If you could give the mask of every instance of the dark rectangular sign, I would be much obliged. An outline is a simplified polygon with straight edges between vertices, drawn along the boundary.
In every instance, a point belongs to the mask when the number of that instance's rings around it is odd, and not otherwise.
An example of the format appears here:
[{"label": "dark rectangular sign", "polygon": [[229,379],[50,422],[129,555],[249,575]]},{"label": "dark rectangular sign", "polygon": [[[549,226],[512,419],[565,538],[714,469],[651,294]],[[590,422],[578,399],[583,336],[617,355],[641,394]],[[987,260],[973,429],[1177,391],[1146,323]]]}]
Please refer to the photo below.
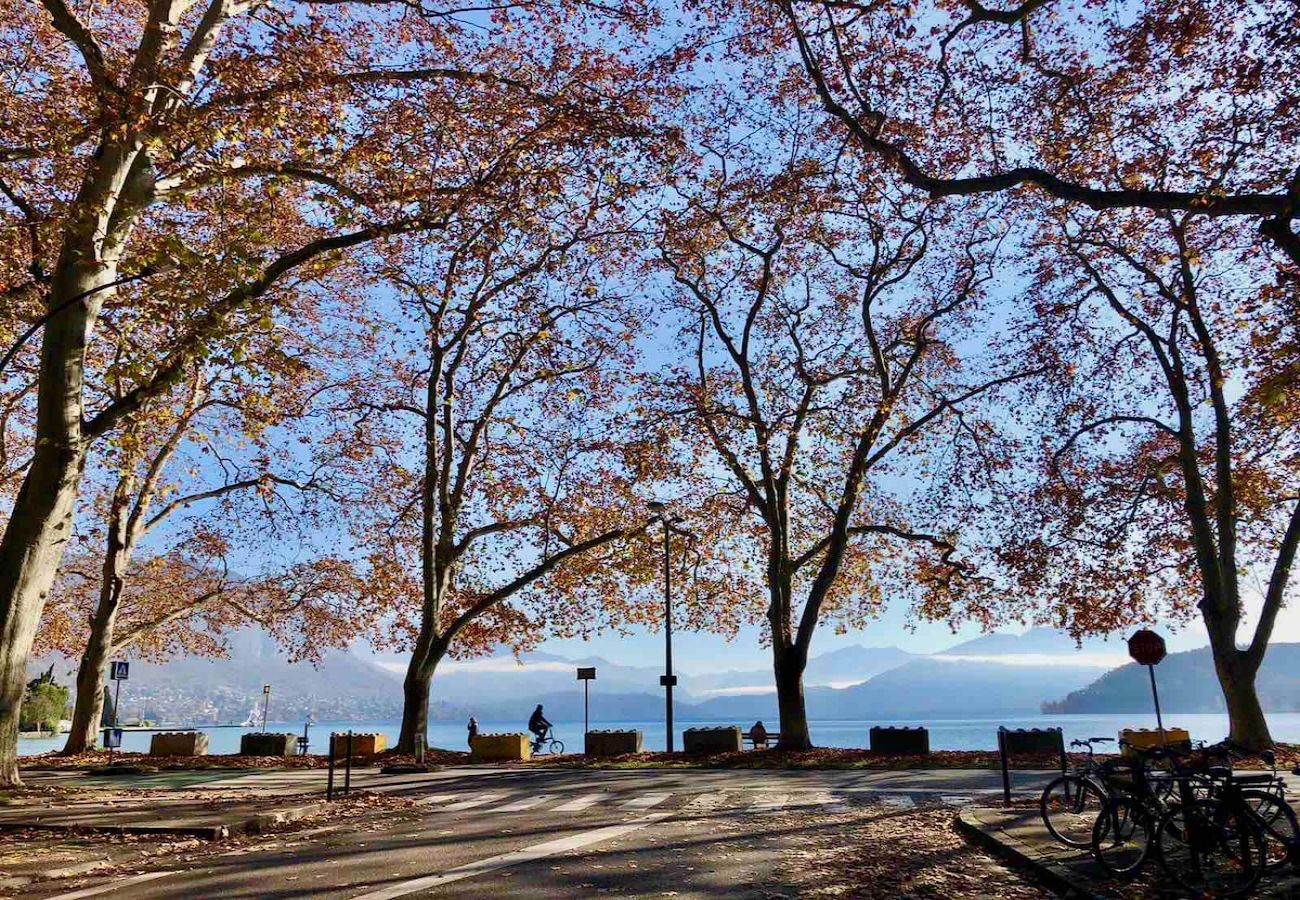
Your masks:
[{"label": "dark rectangular sign", "polygon": [[596,676],[596,667],[579,667],[577,670],[577,680],[595,680]]},{"label": "dark rectangular sign", "polygon": [[125,661],[114,661],[110,663],[110,680],[118,681],[123,680],[128,680],[129,663]]},{"label": "dark rectangular sign", "polygon": [[105,749],[121,749],[123,731],[119,728],[106,728],[103,730],[104,744]]}]

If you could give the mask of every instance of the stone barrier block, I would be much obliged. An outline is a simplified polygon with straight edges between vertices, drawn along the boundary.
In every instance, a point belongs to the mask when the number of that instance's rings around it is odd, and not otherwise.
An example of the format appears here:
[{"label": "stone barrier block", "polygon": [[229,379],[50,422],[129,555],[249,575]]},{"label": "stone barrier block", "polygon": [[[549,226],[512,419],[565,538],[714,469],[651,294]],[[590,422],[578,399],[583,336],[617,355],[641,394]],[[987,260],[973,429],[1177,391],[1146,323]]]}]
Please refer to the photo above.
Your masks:
[{"label": "stone barrier block", "polygon": [[[1124,729],[1119,732],[1119,739],[1133,747],[1145,749],[1160,746],[1162,742],[1162,736],[1159,729]],[[1182,750],[1191,750],[1191,745],[1190,733],[1186,730],[1181,728],[1165,728],[1164,733],[1164,740],[1170,748]],[[1126,756],[1132,756],[1136,755],[1131,747],[1125,747],[1122,752]]]},{"label": "stone barrier block", "polygon": [[522,733],[479,733],[470,740],[471,761],[525,761],[531,759],[531,743],[529,735]]},{"label": "stone barrier block", "polygon": [[298,736],[294,734],[278,733],[246,733],[241,736],[240,745],[240,754],[254,756],[291,756],[295,754]]},{"label": "stone barrier block", "polygon": [[585,733],[584,753],[589,756],[615,756],[643,752],[643,732],[639,730],[593,730]]},{"label": "stone barrier block", "polygon": [[999,729],[1004,741],[1006,752],[1010,755],[1035,755],[1061,752],[1064,743],[1061,728],[1008,729],[1004,727]]},{"label": "stone barrier block", "polygon": [[152,735],[150,746],[150,755],[161,756],[191,756],[206,755],[208,751],[209,739],[207,733],[190,731],[192,732],[160,732]]},{"label": "stone barrier block", "polygon": [[928,755],[930,751],[928,731],[925,727],[887,727],[878,726],[870,728],[870,750],[877,753],[903,755]]},{"label": "stone barrier block", "polygon": [[742,748],[742,732],[739,726],[729,726],[725,727],[689,728],[683,732],[683,749],[688,753],[709,753],[740,752]]},{"label": "stone barrier block", "polygon": [[[372,756],[384,751],[387,747],[386,736],[381,733],[352,733],[352,757]],[[348,751],[348,734],[344,732],[333,732],[331,736],[331,746],[336,758],[345,758]]]}]

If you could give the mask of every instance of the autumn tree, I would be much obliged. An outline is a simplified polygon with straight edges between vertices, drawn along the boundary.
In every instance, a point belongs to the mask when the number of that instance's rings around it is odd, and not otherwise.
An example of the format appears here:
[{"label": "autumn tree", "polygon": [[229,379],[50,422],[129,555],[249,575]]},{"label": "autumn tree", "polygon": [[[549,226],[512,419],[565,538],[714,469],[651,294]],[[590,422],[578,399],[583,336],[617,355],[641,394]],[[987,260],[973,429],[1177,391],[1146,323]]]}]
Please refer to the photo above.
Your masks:
[{"label": "autumn tree", "polygon": [[432,678],[443,658],[532,646],[547,633],[590,633],[618,601],[618,556],[626,554],[625,539],[643,532],[645,514],[627,511],[629,484],[619,454],[620,372],[627,369],[631,326],[604,282],[615,277],[618,211],[628,189],[615,169],[576,157],[542,174],[546,184],[520,182],[518,194],[505,207],[475,207],[450,224],[443,238],[415,241],[382,264],[393,291],[393,316],[373,333],[402,336],[377,342],[341,408],[354,423],[339,441],[356,460],[350,467],[363,492],[350,508],[357,544],[368,549],[373,594],[390,598],[397,644],[410,651],[399,749],[410,753],[425,741]]},{"label": "autumn tree", "polygon": [[[640,71],[628,60],[584,43],[593,35],[580,4],[536,2],[483,12],[396,0],[272,4],[249,0],[158,0],[134,4],[45,1],[0,6],[0,68],[9,87],[0,103],[6,128],[0,158],[6,302],[24,303],[39,350],[29,453],[0,543],[0,784],[17,785],[16,720],[28,651],[69,536],[89,449],[292,293],[302,279],[323,277],[347,252],[370,243],[442,226],[466,198],[485,195],[539,149],[571,141],[598,143],[624,130],[640,108]],[[99,351],[105,336],[152,329],[151,353]],[[118,390],[107,403],[91,405],[85,386],[109,378]]]},{"label": "autumn tree", "polygon": [[1300,79],[1300,10],[1289,0],[1094,3],[1087,0],[1021,0],[1004,4],[975,0],[931,0],[919,4],[882,0],[842,3],[778,0],[752,5],[747,38],[738,42],[754,60],[788,46],[825,110],[855,145],[894,169],[903,181],[935,198],[960,198],[1025,189],[1088,210],[1120,209],[1179,212],[1244,220],[1259,233],[1293,280],[1300,266],[1300,240],[1293,224],[1300,209],[1300,133],[1294,124]]},{"label": "autumn tree", "polygon": [[971,554],[960,545],[987,479],[1004,463],[1004,449],[986,411],[999,389],[1026,374],[990,353],[975,354],[962,345],[978,342],[1003,224],[994,216],[952,219],[912,192],[878,179],[829,190],[837,162],[818,158],[814,135],[795,130],[784,148],[750,138],[707,157],[683,207],[667,215],[659,253],[674,286],[669,296],[684,320],[681,342],[689,358],[665,382],[659,404],[666,440],[676,434],[685,458],[678,478],[693,482],[685,516],[706,534],[704,554],[755,561],[753,598],[770,640],[780,714],[781,749],[811,748],[801,680],[815,634],[823,624],[860,628],[887,602],[912,598],[927,615],[949,616],[989,586]]},{"label": "autumn tree", "polygon": [[[209,654],[222,651],[221,631],[250,622],[292,620],[303,630],[302,638],[316,653],[325,645],[343,645],[366,627],[359,587],[348,582],[346,565],[328,556],[313,561],[300,558],[324,503],[285,494],[307,491],[327,493],[294,453],[309,437],[302,425],[312,412],[308,399],[319,389],[322,374],[302,359],[315,346],[310,336],[271,327],[238,342],[232,356],[199,365],[171,395],[140,410],[92,456],[91,484],[103,486],[78,530],[79,551],[65,568],[43,617],[37,651],[56,650],[78,657],[76,704],[65,753],[79,753],[94,746],[102,707],[105,670],[111,657],[142,650],[156,658],[177,650]],[[232,550],[242,569],[273,545],[292,541],[296,548],[283,556],[299,559],[292,577],[285,571],[230,573]],[[311,568],[334,574],[334,590],[286,597],[282,586],[293,577],[304,578]],[[309,601],[333,602],[342,594],[329,628],[309,628],[303,611]],[[240,545],[254,535],[260,554]],[[278,595],[270,616],[267,598]],[[237,494],[251,501],[236,506]]]},{"label": "autumn tree", "polygon": [[1235,741],[1258,748],[1272,743],[1254,684],[1279,613],[1287,601],[1300,529],[1295,391],[1300,346],[1286,290],[1248,265],[1255,238],[1243,225],[1186,213],[1115,212],[1081,217],[1060,211],[1035,252],[1034,314],[1025,333],[1057,361],[1052,378],[1036,388],[1026,407],[1040,412],[1046,452],[1023,539],[1009,542],[1003,554],[1022,575],[1021,594],[1038,598],[1055,621],[1080,633],[1111,631],[1134,621],[1199,617],[1205,627]]}]

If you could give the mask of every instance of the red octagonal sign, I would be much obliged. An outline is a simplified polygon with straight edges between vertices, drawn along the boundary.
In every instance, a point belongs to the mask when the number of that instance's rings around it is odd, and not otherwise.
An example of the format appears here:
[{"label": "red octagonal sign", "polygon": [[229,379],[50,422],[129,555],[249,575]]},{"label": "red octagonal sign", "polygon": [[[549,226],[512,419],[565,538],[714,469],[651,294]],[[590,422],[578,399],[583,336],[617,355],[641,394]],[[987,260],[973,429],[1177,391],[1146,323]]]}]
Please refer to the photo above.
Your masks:
[{"label": "red octagonal sign", "polygon": [[1162,661],[1168,653],[1163,637],[1150,630],[1144,629],[1137,632],[1127,640],[1128,648],[1131,658],[1141,665],[1155,665]]}]

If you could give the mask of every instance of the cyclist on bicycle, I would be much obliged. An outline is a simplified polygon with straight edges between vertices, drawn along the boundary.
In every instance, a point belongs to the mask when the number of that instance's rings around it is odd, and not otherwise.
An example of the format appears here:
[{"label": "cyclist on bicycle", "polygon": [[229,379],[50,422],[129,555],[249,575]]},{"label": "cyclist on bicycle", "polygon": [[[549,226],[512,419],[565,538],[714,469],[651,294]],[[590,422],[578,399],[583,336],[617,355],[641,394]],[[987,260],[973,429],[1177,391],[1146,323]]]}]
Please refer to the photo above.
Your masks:
[{"label": "cyclist on bicycle", "polygon": [[531,716],[528,723],[528,730],[534,734],[533,748],[535,752],[540,748],[553,724],[544,717],[542,704],[538,704]]}]

